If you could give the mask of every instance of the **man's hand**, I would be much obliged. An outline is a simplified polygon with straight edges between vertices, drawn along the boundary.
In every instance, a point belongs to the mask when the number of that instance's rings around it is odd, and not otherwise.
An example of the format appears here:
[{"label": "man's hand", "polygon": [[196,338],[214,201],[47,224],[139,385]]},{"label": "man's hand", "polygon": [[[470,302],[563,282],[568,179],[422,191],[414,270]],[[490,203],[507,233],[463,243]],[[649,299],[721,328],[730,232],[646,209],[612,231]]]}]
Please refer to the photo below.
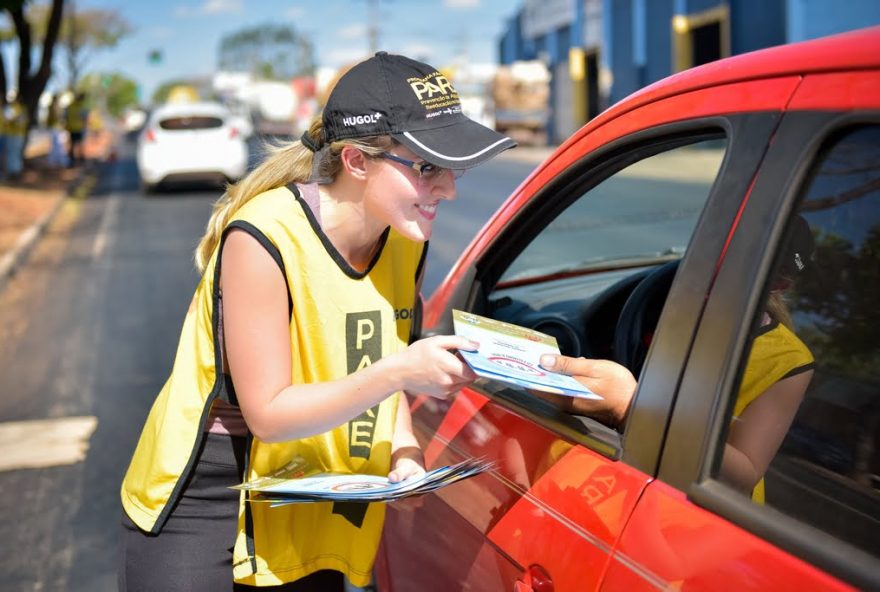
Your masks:
[{"label": "man's hand", "polygon": [[600,400],[586,399],[541,393],[540,396],[568,412],[592,417],[614,427],[622,425],[625,420],[629,406],[638,384],[632,374],[624,366],[608,360],[600,360],[545,354],[540,359],[541,366],[550,371],[569,375],[604,399]]}]

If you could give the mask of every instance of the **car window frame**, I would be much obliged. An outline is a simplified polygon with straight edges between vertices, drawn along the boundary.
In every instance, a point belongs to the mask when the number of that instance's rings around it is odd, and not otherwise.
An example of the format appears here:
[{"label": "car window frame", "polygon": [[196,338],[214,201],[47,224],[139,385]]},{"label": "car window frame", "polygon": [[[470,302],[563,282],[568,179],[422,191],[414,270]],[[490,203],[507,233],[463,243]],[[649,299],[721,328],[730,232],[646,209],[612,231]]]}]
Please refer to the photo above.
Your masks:
[{"label": "car window frame", "polygon": [[[816,111],[789,112],[784,115],[773,143],[756,177],[752,192],[741,214],[740,222],[718,271],[715,288],[708,297],[704,314],[697,329],[692,352],[685,365],[678,397],[670,418],[669,435],[664,444],[657,475],[660,480],[686,493],[690,501],[794,555],[849,582],[868,588],[880,588],[880,575],[876,571],[876,558],[830,534],[770,507],[752,503],[750,499],[712,477],[719,460],[730,411],[744,366],[743,361],[758,308],[765,298],[767,279],[775,260],[778,245],[824,148],[833,137],[857,126],[880,124],[880,112],[865,110],[852,112]],[[743,287],[742,277],[752,277],[752,284]],[[724,347],[709,348],[708,343],[723,343]],[[713,385],[712,391],[702,388],[705,384]],[[738,322],[734,319],[750,319],[749,323]]]},{"label": "car window frame", "polygon": [[[530,226],[543,228],[571,204],[600,183],[632,163],[663,151],[713,137],[727,137],[727,147],[719,170],[693,232],[691,241],[701,240],[707,246],[699,252],[688,249],[681,261],[679,274],[696,274],[704,279],[702,283],[674,281],[670,295],[692,303],[665,331],[658,326],[654,344],[648,352],[642,376],[650,371],[651,383],[641,381],[622,433],[590,418],[573,417],[563,413],[549,411],[546,403],[518,394],[515,388],[480,385],[471,388],[514,412],[611,459],[620,460],[649,475],[656,474],[663,440],[679,377],[692,341],[692,334],[679,328],[696,326],[715,265],[725,245],[718,228],[731,228],[740,206],[739,200],[718,198],[730,194],[745,196],[752,176],[764,153],[746,149],[750,145],[766,146],[782,115],[777,111],[761,111],[729,115],[704,117],[649,127],[633,132],[584,155],[539,191],[514,215],[486,248],[484,253],[461,280],[447,302],[441,322],[423,336],[452,332],[451,310],[455,308],[485,315],[488,293],[506,268],[539,231],[529,230]],[[571,197],[553,202],[545,197],[559,191],[567,192]],[[651,364],[654,349],[668,353],[661,363]]]}]

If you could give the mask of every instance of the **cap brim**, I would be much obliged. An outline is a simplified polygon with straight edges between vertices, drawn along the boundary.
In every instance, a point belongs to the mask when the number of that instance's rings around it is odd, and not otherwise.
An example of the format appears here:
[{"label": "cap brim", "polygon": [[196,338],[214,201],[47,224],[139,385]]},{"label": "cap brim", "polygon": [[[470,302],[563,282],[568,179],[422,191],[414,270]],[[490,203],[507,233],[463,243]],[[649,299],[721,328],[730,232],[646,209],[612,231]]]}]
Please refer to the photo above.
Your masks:
[{"label": "cap brim", "polygon": [[454,124],[440,128],[391,134],[393,138],[408,148],[426,161],[441,167],[451,169],[467,169],[487,161],[506,149],[516,146],[516,141],[468,118]]}]

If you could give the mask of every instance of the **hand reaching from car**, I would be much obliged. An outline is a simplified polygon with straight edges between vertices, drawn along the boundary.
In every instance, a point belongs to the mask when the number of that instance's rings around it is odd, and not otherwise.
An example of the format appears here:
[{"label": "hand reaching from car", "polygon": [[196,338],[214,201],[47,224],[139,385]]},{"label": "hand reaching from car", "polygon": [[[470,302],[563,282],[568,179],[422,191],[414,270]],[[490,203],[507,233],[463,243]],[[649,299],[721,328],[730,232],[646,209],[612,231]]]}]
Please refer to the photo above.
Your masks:
[{"label": "hand reaching from car", "polygon": [[622,365],[606,360],[600,360],[545,354],[540,359],[541,366],[550,371],[570,375],[595,393],[601,396],[602,400],[585,399],[540,393],[540,396],[568,412],[592,417],[614,427],[620,426],[625,420],[628,409],[636,388],[637,382],[630,371]]}]

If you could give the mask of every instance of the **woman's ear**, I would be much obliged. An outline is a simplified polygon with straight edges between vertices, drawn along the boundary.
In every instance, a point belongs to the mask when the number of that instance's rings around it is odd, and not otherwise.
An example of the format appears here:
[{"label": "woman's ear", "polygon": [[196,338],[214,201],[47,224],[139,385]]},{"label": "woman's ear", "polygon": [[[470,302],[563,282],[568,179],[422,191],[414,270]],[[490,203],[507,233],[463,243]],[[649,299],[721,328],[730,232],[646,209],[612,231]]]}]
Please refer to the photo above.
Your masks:
[{"label": "woman's ear", "polygon": [[344,146],[340,154],[341,162],[344,170],[351,176],[357,179],[364,180],[367,174],[367,162],[368,158],[363,152],[352,146]]}]

